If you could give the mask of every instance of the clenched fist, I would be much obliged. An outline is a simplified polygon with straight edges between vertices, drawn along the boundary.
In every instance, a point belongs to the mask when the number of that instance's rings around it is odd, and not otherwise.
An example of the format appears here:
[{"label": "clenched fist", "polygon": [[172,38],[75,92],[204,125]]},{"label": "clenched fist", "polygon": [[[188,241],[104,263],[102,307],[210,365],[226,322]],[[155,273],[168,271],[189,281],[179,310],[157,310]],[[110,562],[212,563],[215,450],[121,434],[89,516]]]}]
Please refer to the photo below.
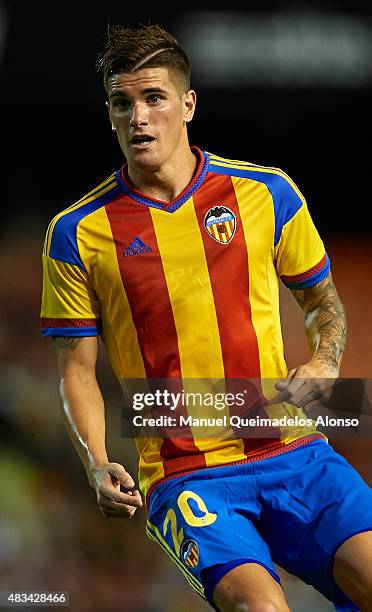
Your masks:
[{"label": "clenched fist", "polygon": [[[128,518],[132,518],[137,509],[143,506],[141,496],[138,490],[131,490],[134,486],[134,482],[132,478],[122,465],[115,463],[107,463],[97,467],[93,467],[90,474],[91,478],[91,483],[96,492],[98,504],[104,517]],[[120,491],[120,485],[126,491],[124,492]]]}]

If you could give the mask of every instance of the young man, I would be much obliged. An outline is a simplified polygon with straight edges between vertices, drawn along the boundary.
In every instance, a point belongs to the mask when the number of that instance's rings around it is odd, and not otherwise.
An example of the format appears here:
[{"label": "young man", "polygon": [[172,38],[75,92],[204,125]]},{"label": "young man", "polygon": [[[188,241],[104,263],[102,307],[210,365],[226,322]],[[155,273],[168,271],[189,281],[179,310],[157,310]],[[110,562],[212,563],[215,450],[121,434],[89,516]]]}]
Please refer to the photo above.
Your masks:
[{"label": "young man", "polygon": [[[187,127],[195,112],[196,94],[190,87],[189,63],[177,41],[157,25],[132,29],[112,27],[101,59],[110,121],[127,163],[107,180],[53,219],[48,229],[44,248],[43,335],[52,336],[58,352],[63,410],[69,432],[80,455],[104,516],[131,517],[142,504],[141,496],[125,467],[108,459],[105,446],[104,404],[96,378],[97,337],[100,333],[119,381],[180,381],[220,379],[225,381],[281,379],[273,393],[266,393],[265,411],[271,416],[303,416],[329,398],[334,381],[338,376],[346,335],[346,317],[329,272],[329,261],[299,189],[282,170],[225,159],[189,146]],[[372,610],[372,491],[347,462],[333,451],[321,433],[310,423],[294,428],[278,427],[276,437],[242,437],[236,428],[230,436],[199,437],[196,426],[184,425],[184,436],[139,438],[139,483],[149,508],[148,535],[167,551],[196,591],[220,611],[284,611],[288,608],[273,561],[321,591],[340,610]],[[305,329],[312,353],[310,361],[288,372],[284,359],[279,316],[278,277],[290,288],[305,313]]]}]

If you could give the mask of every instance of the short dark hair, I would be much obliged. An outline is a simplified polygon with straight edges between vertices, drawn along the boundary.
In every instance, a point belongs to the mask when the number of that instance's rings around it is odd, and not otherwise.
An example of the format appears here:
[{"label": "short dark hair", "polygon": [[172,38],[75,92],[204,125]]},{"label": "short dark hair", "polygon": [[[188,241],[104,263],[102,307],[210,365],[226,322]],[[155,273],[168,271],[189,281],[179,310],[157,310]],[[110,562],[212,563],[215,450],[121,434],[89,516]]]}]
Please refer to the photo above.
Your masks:
[{"label": "short dark hair", "polygon": [[130,28],[119,25],[109,25],[103,50],[99,57],[97,66],[103,73],[104,84],[107,92],[109,77],[114,74],[134,72],[138,69],[154,67],[164,67],[169,69],[171,79],[180,94],[190,89],[190,65],[186,54],[175,37],[158,25],[141,26],[137,28]]}]

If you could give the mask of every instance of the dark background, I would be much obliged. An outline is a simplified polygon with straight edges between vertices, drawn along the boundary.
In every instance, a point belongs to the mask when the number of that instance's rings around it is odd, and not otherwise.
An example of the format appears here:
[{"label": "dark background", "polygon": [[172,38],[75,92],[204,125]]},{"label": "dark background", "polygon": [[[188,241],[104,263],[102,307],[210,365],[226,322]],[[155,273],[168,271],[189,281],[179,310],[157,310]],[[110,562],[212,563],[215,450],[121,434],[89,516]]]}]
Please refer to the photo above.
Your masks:
[{"label": "dark background", "polygon": [[[107,23],[161,23],[183,41],[187,52],[192,56],[192,41],[182,37],[184,20],[198,22],[199,12],[208,12],[208,4],[198,4],[198,11],[189,3],[185,10],[142,5],[140,12],[130,3],[106,3],[110,8],[84,3],[43,4],[14,1],[6,5],[6,28],[1,75],[1,101],[3,168],[7,182],[3,221],[13,223],[21,213],[31,222],[36,210],[46,219],[82,195],[122,163],[122,157],[106,118],[104,90],[95,66]],[[218,154],[266,165],[280,166],[296,181],[307,198],[321,233],[364,233],[369,231],[370,205],[366,188],[370,162],[369,145],[372,76],[360,85],[350,83],[347,75],[334,85],[331,65],[319,81],[319,76],[299,84],[298,80],[279,82],[273,87],[264,79],[243,83],[238,77],[233,86],[217,85],[207,87],[195,76],[192,83],[198,94],[198,105],[190,136],[191,142]],[[359,20],[372,32],[370,2],[321,2],[308,4],[279,2],[247,2],[248,10],[238,13],[247,20],[289,14],[326,18],[325,33],[332,17]],[[234,3],[229,3],[229,13],[234,14]],[[194,68],[204,61],[198,56]],[[335,34],[329,26],[329,39]],[[259,52],[265,54],[264,44]],[[244,58],[241,66],[244,75]]]},{"label": "dark background", "polygon": [[[303,191],[332,261],[332,271],[349,316],[349,341],[343,364],[343,377],[372,378],[372,312],[372,253],[369,184],[372,65],[372,10],[369,2],[247,2],[243,11],[232,1],[223,15],[203,2],[168,8],[156,4],[102,3],[29,3],[0,0],[0,57],[2,184],[0,267],[0,588],[70,590],[72,611],[177,612],[207,610],[158,548],[144,538],[144,511],[129,523],[102,519],[82,467],[68,439],[60,416],[55,358],[50,343],[39,336],[41,277],[40,255],[47,224],[55,214],[81,197],[124,162],[106,116],[104,89],[94,67],[108,23],[159,23],[177,36],[194,63],[192,85],[199,95],[196,115],[190,129],[190,142],[220,155],[283,168]],[[107,407],[108,450],[111,460],[121,462],[135,475],[137,466],[132,442],[120,438],[120,392],[102,353],[98,372]],[[282,290],[283,329],[288,363],[291,368],[308,358],[302,315],[288,291]],[[330,611],[332,607],[312,589],[283,573],[284,586],[294,612]],[[372,485],[370,438],[363,440],[338,440],[335,445]],[[210,28],[204,39],[210,51],[204,56],[192,35],[208,22]],[[212,42],[225,49],[231,63],[230,80],[223,57],[213,62]],[[327,60],[327,49],[334,59]]]}]

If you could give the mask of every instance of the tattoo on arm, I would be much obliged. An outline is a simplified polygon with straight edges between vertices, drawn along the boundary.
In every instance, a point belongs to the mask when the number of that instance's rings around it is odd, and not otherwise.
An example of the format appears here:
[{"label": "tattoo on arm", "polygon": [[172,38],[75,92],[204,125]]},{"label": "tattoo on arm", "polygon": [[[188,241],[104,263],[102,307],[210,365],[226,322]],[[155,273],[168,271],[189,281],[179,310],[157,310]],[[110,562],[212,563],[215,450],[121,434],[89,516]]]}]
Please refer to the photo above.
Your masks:
[{"label": "tattoo on arm", "polygon": [[52,337],[53,344],[55,345],[56,349],[68,349],[72,350],[76,348],[77,345],[81,338],[77,337]]},{"label": "tattoo on arm", "polygon": [[338,369],[341,361],[342,355],[345,349],[346,341],[347,326],[346,313],[333,282],[331,275],[328,275],[324,280],[312,287],[301,290],[291,290],[294,296],[305,313],[305,330],[309,345],[313,352],[314,356],[332,370]]}]

